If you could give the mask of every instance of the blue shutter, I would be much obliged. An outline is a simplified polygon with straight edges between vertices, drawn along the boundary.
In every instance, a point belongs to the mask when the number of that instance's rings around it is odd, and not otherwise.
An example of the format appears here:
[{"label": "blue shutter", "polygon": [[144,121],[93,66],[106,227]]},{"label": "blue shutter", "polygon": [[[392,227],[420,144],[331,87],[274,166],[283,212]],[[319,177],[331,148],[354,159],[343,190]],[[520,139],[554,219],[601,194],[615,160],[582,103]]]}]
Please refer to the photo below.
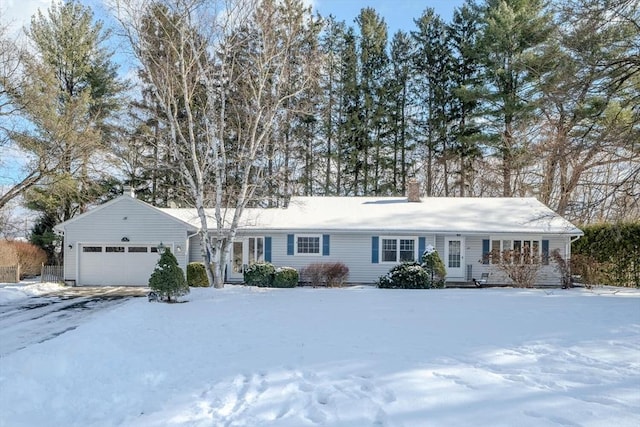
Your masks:
[{"label": "blue shutter", "polygon": [[322,255],[325,256],[329,256],[330,254],[330,236],[326,234],[322,236]]},{"label": "blue shutter", "polygon": [[375,264],[379,263],[379,237],[377,236],[373,236],[372,239],[372,244],[371,261],[374,265]]},{"label": "blue shutter", "polygon": [[549,263],[549,240],[542,240],[542,264],[544,265],[548,265]]},{"label": "blue shutter", "polygon": [[490,256],[490,240],[488,239],[483,239],[482,244],[482,260],[483,264],[489,264]]},{"label": "blue shutter", "polygon": [[265,262],[270,263],[272,260],[272,238],[270,237],[265,237],[264,240],[264,246],[265,244],[264,253],[264,258]]},{"label": "blue shutter", "polygon": [[426,238],[424,237],[419,237],[418,242],[418,261],[421,262],[426,248]]},{"label": "blue shutter", "polygon": [[294,235],[292,234],[288,234],[287,237],[287,255],[294,255]]}]

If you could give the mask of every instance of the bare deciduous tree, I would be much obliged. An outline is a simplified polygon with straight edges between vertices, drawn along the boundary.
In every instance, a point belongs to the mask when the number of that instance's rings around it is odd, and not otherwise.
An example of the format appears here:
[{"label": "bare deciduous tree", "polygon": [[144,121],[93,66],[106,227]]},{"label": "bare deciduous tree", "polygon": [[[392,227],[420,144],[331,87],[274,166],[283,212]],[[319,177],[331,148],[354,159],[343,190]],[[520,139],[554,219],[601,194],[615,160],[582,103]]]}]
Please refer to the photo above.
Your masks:
[{"label": "bare deciduous tree", "polygon": [[[255,201],[256,189],[271,177],[265,176],[266,146],[277,122],[291,105],[287,102],[309,88],[315,77],[315,55],[306,48],[316,40],[315,24],[308,9],[302,7],[300,0],[228,0],[224,1],[174,0],[155,2],[127,0],[119,3],[118,14],[144,74],[170,128],[170,146],[199,217],[201,244],[209,282],[218,287],[223,287],[227,252],[235,237],[245,208]],[[213,204],[214,212],[212,216],[205,211],[209,204]]]}]

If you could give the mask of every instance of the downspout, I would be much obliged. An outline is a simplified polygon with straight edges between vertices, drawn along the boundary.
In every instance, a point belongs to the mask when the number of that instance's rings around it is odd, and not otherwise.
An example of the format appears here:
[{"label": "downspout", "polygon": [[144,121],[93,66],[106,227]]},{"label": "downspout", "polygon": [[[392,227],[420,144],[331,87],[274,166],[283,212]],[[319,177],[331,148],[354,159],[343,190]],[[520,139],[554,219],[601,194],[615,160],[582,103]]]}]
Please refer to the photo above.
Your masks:
[{"label": "downspout", "polygon": [[187,234],[187,237],[185,249],[185,262],[186,260],[185,267],[185,274],[186,272],[186,268],[189,264],[190,252],[189,247],[190,249],[190,239],[195,236],[199,234],[199,231],[197,231],[191,234]]},{"label": "downspout", "polygon": [[571,245],[575,242],[581,238],[581,235],[576,235],[571,238],[567,248],[565,250],[565,254],[569,254],[567,261],[568,270],[570,281],[570,286],[573,286],[573,275],[571,269],[571,255],[572,257]]}]

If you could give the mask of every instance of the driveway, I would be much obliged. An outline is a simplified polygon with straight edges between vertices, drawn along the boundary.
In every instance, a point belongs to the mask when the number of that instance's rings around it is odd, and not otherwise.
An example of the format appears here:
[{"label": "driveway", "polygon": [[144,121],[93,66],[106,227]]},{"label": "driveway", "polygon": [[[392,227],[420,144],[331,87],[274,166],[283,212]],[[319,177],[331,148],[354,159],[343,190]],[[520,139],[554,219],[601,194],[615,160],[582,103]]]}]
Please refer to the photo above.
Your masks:
[{"label": "driveway", "polygon": [[50,294],[7,302],[0,305],[0,358],[32,345],[44,342],[74,329],[81,325],[87,318],[94,315],[99,311],[114,307],[133,297],[147,295],[148,288],[103,287],[99,288],[69,287]]}]

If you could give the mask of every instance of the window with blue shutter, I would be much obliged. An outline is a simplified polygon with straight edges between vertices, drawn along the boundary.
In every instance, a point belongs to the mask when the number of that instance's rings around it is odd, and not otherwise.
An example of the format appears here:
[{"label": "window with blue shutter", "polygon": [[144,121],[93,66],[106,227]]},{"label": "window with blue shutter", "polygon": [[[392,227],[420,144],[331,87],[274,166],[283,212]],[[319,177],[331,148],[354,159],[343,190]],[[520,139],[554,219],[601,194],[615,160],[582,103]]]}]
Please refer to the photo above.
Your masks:
[{"label": "window with blue shutter", "polygon": [[265,262],[269,263],[272,262],[272,249],[271,251],[272,245],[272,238],[268,236],[264,238],[265,251],[264,249],[264,258]]},{"label": "window with blue shutter", "polygon": [[322,255],[325,256],[329,256],[330,254],[330,236],[326,234],[322,236]]},{"label": "window with blue shutter", "polygon": [[375,264],[379,263],[379,237],[377,236],[373,236],[372,239],[371,263]]},{"label": "window with blue shutter", "polygon": [[294,235],[292,234],[288,234],[287,237],[287,255],[294,255]]}]

